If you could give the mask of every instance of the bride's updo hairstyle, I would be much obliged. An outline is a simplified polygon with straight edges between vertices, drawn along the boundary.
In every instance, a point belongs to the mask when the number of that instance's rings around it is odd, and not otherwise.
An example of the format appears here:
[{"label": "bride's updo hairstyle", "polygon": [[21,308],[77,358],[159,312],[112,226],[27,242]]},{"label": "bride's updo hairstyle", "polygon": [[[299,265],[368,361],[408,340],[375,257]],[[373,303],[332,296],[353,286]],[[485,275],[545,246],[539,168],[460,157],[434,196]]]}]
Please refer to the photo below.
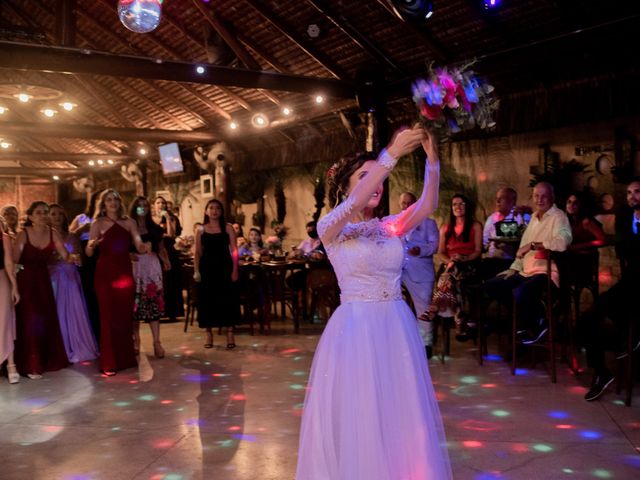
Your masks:
[{"label": "bride's updo hairstyle", "polygon": [[377,155],[371,152],[362,152],[352,155],[346,156],[331,166],[327,173],[327,184],[328,198],[330,205],[334,208],[346,198],[346,192],[348,188],[350,178],[356,170],[358,170],[365,162],[377,159]]}]

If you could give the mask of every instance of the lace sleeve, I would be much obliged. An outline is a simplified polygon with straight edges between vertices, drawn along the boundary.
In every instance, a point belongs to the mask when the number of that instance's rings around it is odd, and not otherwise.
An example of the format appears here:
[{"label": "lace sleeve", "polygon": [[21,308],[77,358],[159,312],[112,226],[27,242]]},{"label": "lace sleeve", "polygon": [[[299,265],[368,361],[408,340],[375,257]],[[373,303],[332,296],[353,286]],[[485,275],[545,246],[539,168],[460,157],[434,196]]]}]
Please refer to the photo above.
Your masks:
[{"label": "lace sleeve", "polygon": [[354,201],[353,197],[348,197],[345,201],[340,204],[333,210],[322,218],[318,223],[317,227],[318,233],[323,244],[326,246],[332,243],[336,236],[338,235],[353,213]]}]

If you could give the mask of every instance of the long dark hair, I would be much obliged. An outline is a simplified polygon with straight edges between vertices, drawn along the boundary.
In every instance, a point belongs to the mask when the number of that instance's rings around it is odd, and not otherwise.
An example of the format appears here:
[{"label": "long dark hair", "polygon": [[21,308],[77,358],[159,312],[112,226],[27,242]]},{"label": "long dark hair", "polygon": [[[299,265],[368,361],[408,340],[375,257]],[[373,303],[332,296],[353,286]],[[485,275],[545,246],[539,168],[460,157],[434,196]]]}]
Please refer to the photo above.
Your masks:
[{"label": "long dark hair", "polygon": [[[264,243],[262,239],[262,233],[259,228],[253,227],[251,228],[250,228],[249,232],[253,231],[257,233],[259,235],[260,239],[258,242],[258,245],[261,249],[264,245]],[[251,244],[250,243],[250,242],[247,238],[247,243]]]},{"label": "long dark hair", "polygon": [[219,205],[221,212],[219,219],[219,226],[222,233],[226,232],[226,223],[224,215],[224,209],[223,205],[219,200],[215,199],[210,199],[206,204],[204,209],[205,213],[204,216],[203,225],[207,225],[210,220],[206,212],[209,205],[214,204]]},{"label": "long dark hair", "polygon": [[[31,216],[38,207],[43,206],[44,206],[47,211],[49,210],[49,207],[47,203],[43,201],[34,201],[26,211],[27,216]],[[25,227],[32,226],[33,222],[27,217],[26,222],[25,220],[24,225]]]},{"label": "long dark hair", "polygon": [[129,212],[129,216],[137,222],[139,217],[136,211],[139,203],[143,201],[149,205],[148,211],[144,217],[144,223],[149,234],[154,234],[158,229],[162,230],[153,220],[151,214],[151,207],[149,202],[147,198],[143,196],[139,196],[134,198],[130,205]]},{"label": "long dark hair", "polygon": [[445,245],[449,240],[449,239],[455,235],[456,218],[453,213],[453,201],[457,198],[462,200],[465,204],[465,210],[464,227],[460,237],[463,242],[468,242],[472,228],[475,222],[475,205],[471,199],[462,194],[455,194],[451,200],[449,220],[445,235]]},{"label": "long dark hair", "polygon": [[334,207],[343,201],[346,196],[346,191],[348,188],[350,178],[356,170],[363,166],[362,165],[368,161],[376,160],[377,156],[371,152],[362,152],[344,157],[333,165],[327,173],[327,184],[328,198],[331,206]]},{"label": "long dark hair", "polygon": [[65,210],[60,204],[54,203],[48,205],[49,211],[51,213],[51,209],[56,208],[60,209],[62,212],[63,217],[63,221],[61,225],[62,233],[66,233],[65,234],[69,232],[69,225],[68,218],[67,214]]},{"label": "long dark hair", "polygon": [[90,218],[94,218],[97,202],[101,194],[101,190],[96,190],[98,191],[95,191],[91,194],[89,202],[84,212],[85,215]]}]

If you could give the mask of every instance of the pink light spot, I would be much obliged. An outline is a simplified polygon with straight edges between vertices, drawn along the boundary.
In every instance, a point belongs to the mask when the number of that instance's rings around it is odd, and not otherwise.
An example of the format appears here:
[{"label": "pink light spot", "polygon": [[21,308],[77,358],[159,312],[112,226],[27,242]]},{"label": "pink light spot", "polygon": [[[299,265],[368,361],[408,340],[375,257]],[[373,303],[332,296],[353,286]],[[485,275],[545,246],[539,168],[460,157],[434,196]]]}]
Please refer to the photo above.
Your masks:
[{"label": "pink light spot", "polygon": [[135,384],[139,383],[138,380],[129,380],[128,383],[131,384]]},{"label": "pink light spot", "polygon": [[477,178],[479,182],[486,182],[488,178],[488,176],[486,172],[479,172]]},{"label": "pink light spot", "polygon": [[157,449],[166,449],[172,447],[174,443],[172,440],[166,439],[158,439],[153,442],[153,447]]},{"label": "pink light spot", "polygon": [[86,366],[92,365],[92,362],[86,361],[82,362],[81,361],[81,365]]},{"label": "pink light spot", "polygon": [[173,403],[173,401],[171,400],[163,400],[162,399],[161,404],[168,405]]},{"label": "pink light spot", "polygon": [[232,394],[230,398],[235,401],[245,401],[246,399],[245,395],[243,394]]},{"label": "pink light spot", "polygon": [[515,443],[511,448],[511,450],[517,453],[524,453],[529,452],[529,447],[525,444],[519,443]]},{"label": "pink light spot", "polygon": [[467,430],[483,432],[488,432],[492,431],[499,430],[499,427],[493,423],[475,420],[466,420],[461,422],[460,426]]},{"label": "pink light spot", "polygon": [[252,373],[245,372],[240,374],[240,378],[246,378],[252,375],[250,374]]},{"label": "pink light spot", "polygon": [[559,429],[564,429],[562,430],[570,429],[574,429],[575,427],[574,425],[566,424],[559,424],[554,428]]},{"label": "pink light spot", "polygon": [[44,426],[42,429],[43,431],[51,433],[57,433],[63,430],[63,427],[61,426],[56,426],[51,425],[47,426]]},{"label": "pink light spot", "polygon": [[438,402],[443,401],[447,398],[447,395],[445,393],[441,392],[436,392],[436,399]]},{"label": "pink light spot", "polygon": [[483,442],[472,440],[462,441],[464,447],[473,449],[476,448],[481,448],[484,446]]},{"label": "pink light spot", "polygon": [[241,427],[239,426],[232,426],[228,428],[228,430],[233,432],[236,431],[240,431],[241,429]]},{"label": "pink light spot", "polygon": [[586,391],[586,388],[584,387],[578,386],[574,386],[569,388],[569,391],[574,394],[580,395],[584,395]]},{"label": "pink light spot", "polygon": [[292,348],[290,349],[286,349],[281,352],[281,354],[285,355],[290,354],[292,354],[300,352],[300,350],[296,348]]},{"label": "pink light spot", "polygon": [[484,388],[496,388],[497,386],[496,384],[488,383],[486,384],[485,384],[480,385]]}]

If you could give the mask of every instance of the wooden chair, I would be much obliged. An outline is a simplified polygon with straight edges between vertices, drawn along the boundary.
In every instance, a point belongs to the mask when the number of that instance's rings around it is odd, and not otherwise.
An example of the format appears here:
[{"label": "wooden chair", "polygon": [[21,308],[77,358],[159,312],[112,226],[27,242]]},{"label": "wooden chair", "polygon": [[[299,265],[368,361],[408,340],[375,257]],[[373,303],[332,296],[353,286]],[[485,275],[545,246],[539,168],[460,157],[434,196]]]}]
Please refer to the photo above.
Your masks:
[{"label": "wooden chair", "polygon": [[289,269],[286,263],[279,264],[273,263],[264,263],[265,272],[268,286],[268,297],[270,304],[273,308],[275,316],[278,314],[278,303],[280,307],[280,314],[283,321],[286,317],[286,308],[288,307],[292,314],[294,326],[294,332],[299,334],[300,312],[300,307],[297,293],[290,289],[287,285],[285,280]]},{"label": "wooden chair", "polygon": [[249,323],[251,335],[254,335],[254,324],[257,319],[259,326],[260,332],[264,333],[266,327],[269,334],[271,329],[270,320],[266,307],[268,304],[266,294],[267,286],[264,272],[260,266],[256,265],[245,265],[240,268],[239,298],[243,313],[243,317],[246,323]]},{"label": "wooden chair", "polygon": [[316,312],[317,308],[321,305],[326,305],[329,309],[331,315],[335,310],[339,304],[338,295],[338,284],[336,276],[333,269],[325,267],[309,268],[306,278],[306,291],[310,300],[309,314],[311,319]]}]

